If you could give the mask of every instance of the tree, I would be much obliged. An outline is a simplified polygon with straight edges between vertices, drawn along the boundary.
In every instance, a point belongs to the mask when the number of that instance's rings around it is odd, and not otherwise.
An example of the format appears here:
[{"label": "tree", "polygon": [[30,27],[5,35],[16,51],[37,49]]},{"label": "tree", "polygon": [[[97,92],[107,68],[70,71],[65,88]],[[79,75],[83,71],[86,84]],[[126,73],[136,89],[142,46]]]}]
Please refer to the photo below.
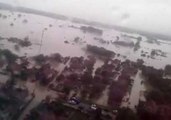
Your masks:
[{"label": "tree", "polygon": [[166,65],[165,70],[165,74],[167,75],[171,75],[171,65]]},{"label": "tree", "polygon": [[118,114],[116,118],[116,120],[139,120],[138,115],[137,117],[136,113],[134,113],[131,109],[127,108],[121,108],[118,112]]},{"label": "tree", "polygon": [[34,59],[38,64],[41,64],[45,62],[46,60],[44,55],[42,54],[35,56]]},{"label": "tree", "polygon": [[14,54],[10,51],[6,49],[4,50],[0,50],[0,56],[5,56],[6,60],[7,58],[8,63],[12,63],[15,62],[18,57],[18,56]]},{"label": "tree", "polygon": [[69,95],[71,89],[69,87],[65,86],[64,85],[63,92],[67,95]]}]

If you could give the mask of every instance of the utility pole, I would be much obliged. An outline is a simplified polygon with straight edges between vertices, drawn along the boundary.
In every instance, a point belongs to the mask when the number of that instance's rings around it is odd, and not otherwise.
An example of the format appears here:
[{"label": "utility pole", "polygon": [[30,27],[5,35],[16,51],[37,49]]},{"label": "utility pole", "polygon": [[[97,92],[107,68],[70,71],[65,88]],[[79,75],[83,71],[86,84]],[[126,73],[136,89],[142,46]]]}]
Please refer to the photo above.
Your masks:
[{"label": "utility pole", "polygon": [[45,29],[42,30],[41,41],[39,51],[38,53],[40,54],[42,46],[43,40]]}]

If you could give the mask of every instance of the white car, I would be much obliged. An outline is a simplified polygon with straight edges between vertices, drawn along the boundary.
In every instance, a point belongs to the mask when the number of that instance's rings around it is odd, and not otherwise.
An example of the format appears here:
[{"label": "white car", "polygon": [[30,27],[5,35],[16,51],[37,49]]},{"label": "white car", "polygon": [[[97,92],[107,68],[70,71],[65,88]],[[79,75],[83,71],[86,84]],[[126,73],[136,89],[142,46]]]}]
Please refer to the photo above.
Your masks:
[{"label": "white car", "polygon": [[92,104],[91,107],[91,109],[96,110],[97,108],[98,107],[94,104]]}]

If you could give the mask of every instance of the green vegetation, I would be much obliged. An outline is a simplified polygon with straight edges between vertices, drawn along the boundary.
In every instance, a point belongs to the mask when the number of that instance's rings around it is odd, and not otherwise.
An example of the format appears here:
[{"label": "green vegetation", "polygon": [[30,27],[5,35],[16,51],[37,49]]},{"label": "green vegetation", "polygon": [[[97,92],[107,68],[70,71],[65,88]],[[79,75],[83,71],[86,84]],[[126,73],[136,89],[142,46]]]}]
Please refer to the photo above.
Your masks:
[{"label": "green vegetation", "polygon": [[141,45],[140,47],[140,44],[142,40],[142,38],[140,36],[137,40],[137,41],[134,46],[134,51],[138,51],[136,50],[140,49]]},{"label": "green vegetation", "polygon": [[87,50],[100,56],[109,57],[114,57],[115,55],[116,54],[112,51],[104,49],[106,48],[100,47],[99,47],[91,45],[87,45]]},{"label": "green vegetation", "polygon": [[19,45],[15,45],[14,48],[16,51],[20,51],[20,46]]},{"label": "green vegetation", "polygon": [[45,56],[42,54],[36,56],[35,55],[33,59],[39,64],[41,64],[45,62],[46,60]]},{"label": "green vegetation", "polygon": [[164,78],[163,76],[165,72],[165,70],[161,69],[156,69],[152,67],[143,66],[142,69],[142,74],[146,79],[145,84],[146,82],[146,85],[150,86],[150,89],[147,89],[146,96],[146,102],[142,102],[142,100],[137,107],[137,113],[140,119],[143,120],[170,120],[171,118],[170,114],[171,110],[170,108],[171,108],[170,104],[171,102],[171,79]]},{"label": "green vegetation", "polygon": [[91,26],[81,26],[80,29],[81,30],[85,33],[87,32],[92,33],[99,35],[102,35],[103,34],[103,30],[96,28],[95,28]]},{"label": "green vegetation", "polygon": [[19,46],[24,47],[28,47],[32,45],[32,43],[30,42],[28,37],[25,37],[24,40],[18,38],[12,37],[7,39],[9,40],[8,41],[13,43],[17,43]]},{"label": "green vegetation", "polygon": [[39,104],[36,108],[32,109],[30,113],[26,118],[25,120],[42,120],[43,116],[44,118],[45,116],[46,120],[59,120],[63,119],[68,120],[87,120],[83,118],[85,118],[84,114],[80,113],[82,112],[77,111],[72,108],[66,106],[62,104],[62,103],[58,101],[54,101],[50,102],[51,103],[45,101],[45,102]]},{"label": "green vegetation", "polygon": [[14,26],[14,23],[11,23],[10,26]]},{"label": "green vegetation", "polygon": [[20,77],[21,80],[27,80],[29,76],[26,69],[22,69],[24,70],[21,70]]},{"label": "green vegetation", "polygon": [[118,114],[116,118],[116,120],[139,120],[137,114],[136,116],[136,112],[135,114],[131,109],[127,108],[121,108],[118,113]]},{"label": "green vegetation", "polygon": [[171,80],[166,78],[163,78],[164,72],[164,70],[160,69],[158,70],[154,68],[150,67],[144,67],[142,73],[147,79],[148,86],[149,84],[152,88],[147,94],[147,99],[149,100],[153,100],[157,103],[162,103],[166,104],[171,102],[171,86],[170,88],[171,84]]},{"label": "green vegetation", "polygon": [[87,115],[83,113],[79,112],[81,111],[77,111],[75,112],[70,116],[69,120],[87,120]]},{"label": "green vegetation", "polygon": [[171,65],[166,65],[165,70],[165,75],[170,75],[171,77]]},{"label": "green vegetation", "polygon": [[4,56],[6,59],[8,63],[13,63],[11,62],[17,61],[15,60],[19,57],[18,56],[14,54],[9,50],[5,49],[6,50],[0,50],[0,57]]}]

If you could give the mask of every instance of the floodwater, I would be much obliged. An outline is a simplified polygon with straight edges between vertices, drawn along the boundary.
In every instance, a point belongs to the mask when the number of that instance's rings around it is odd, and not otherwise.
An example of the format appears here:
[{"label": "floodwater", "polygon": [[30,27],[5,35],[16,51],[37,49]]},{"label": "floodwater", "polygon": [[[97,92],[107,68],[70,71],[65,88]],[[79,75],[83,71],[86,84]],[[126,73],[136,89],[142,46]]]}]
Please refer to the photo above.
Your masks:
[{"label": "floodwater", "polygon": [[131,108],[131,109],[136,111],[136,108],[134,108],[138,105],[139,101],[146,101],[144,94],[144,93],[146,89],[144,85],[145,84],[141,84],[143,83],[141,82],[145,80],[143,79],[141,71],[139,70],[137,74],[133,77],[132,76],[133,81],[132,88],[129,93],[128,91],[122,100],[121,106],[119,107],[127,107]]},{"label": "floodwater", "polygon": [[[36,83],[27,82],[23,82],[19,81],[18,85],[19,83],[22,86],[26,86],[30,92],[31,92],[35,94],[35,98],[33,100],[29,105],[24,111],[22,115],[20,116],[19,120],[23,120],[23,118],[24,118],[26,114],[28,114],[30,110],[34,108],[36,106],[43,100],[48,96],[54,99],[57,99],[58,97],[58,96],[57,92],[50,90],[46,87],[43,87],[36,82]],[[69,62],[69,61],[64,65],[65,64],[60,64],[53,66],[55,70],[56,69],[59,72],[52,82],[50,83],[55,83],[56,77],[62,72],[66,65],[67,66]]]},{"label": "floodwater", "polygon": [[130,95],[129,102],[129,104],[130,102],[129,107],[135,110],[135,108],[138,104],[140,99],[140,95],[142,94],[139,94],[145,90],[144,84],[141,84],[143,80],[141,73],[141,71],[138,71],[137,75],[133,78],[134,82]]},{"label": "floodwater", "polygon": [[[0,10],[0,13],[8,17],[5,19],[1,17],[0,20],[0,36],[6,39],[0,40],[0,49],[8,49],[20,56],[26,55],[29,57],[36,55],[41,54],[49,55],[53,53],[59,53],[64,56],[82,56],[86,57],[88,55],[86,51],[86,45],[88,44],[95,45],[106,48],[106,49],[111,50],[122,55],[117,59],[125,60],[124,56],[133,61],[135,61],[139,58],[143,59],[146,65],[153,66],[156,68],[164,68],[166,64],[170,64],[171,58],[171,46],[169,41],[165,41],[159,40],[163,42],[159,44],[154,44],[148,43],[146,37],[142,36],[142,40],[140,44],[141,48],[137,51],[134,51],[133,48],[110,44],[103,43],[103,44],[96,40],[94,40],[94,37],[98,37],[102,38],[107,41],[115,41],[117,36],[121,37],[123,33],[124,34],[131,35],[135,37],[139,37],[141,35],[135,34],[125,33],[112,29],[98,28],[103,30],[103,35],[101,36],[93,34],[84,33],[79,29],[73,28],[68,26],[74,25],[72,26],[79,27],[83,24],[78,24],[67,21],[63,21],[46,17],[36,15],[14,12]],[[140,92],[142,91],[141,86],[140,71],[134,79],[134,82],[130,96],[130,107],[134,109],[134,106],[138,104]],[[31,83],[26,84],[32,92],[35,88],[36,95],[39,95],[35,99],[31,105],[27,110],[27,112],[35,105],[39,103],[43,99],[44,99],[46,95],[53,95],[58,96],[54,93],[50,92],[46,90],[38,89],[33,85]],[[30,41],[32,42],[32,46],[28,47],[22,48],[18,51],[14,48],[15,44],[8,41],[6,38],[15,37],[23,39],[24,37],[28,36]],[[159,49],[167,53],[167,57],[163,57],[157,56],[156,59],[153,59],[145,57],[141,57],[141,52],[142,50],[150,54],[152,49]],[[108,88],[106,88],[101,99],[97,103],[106,105],[107,98]],[[95,64],[94,69],[103,64],[100,60],[96,62],[100,64]],[[79,37],[81,41],[76,43],[74,40],[77,37]],[[130,38],[128,39],[135,43],[137,43],[136,39]],[[27,20],[27,23],[23,23],[23,20]],[[12,22],[14,26],[9,26]],[[18,17],[18,14],[21,14],[21,17]],[[68,43],[63,42],[68,40]],[[40,43],[42,39],[42,44]],[[63,64],[62,67],[63,68]]]},{"label": "floodwater", "polygon": [[[88,44],[96,45],[100,47],[104,47],[109,50],[111,50],[124,56],[127,56],[128,59],[135,61],[139,58],[142,58],[145,62],[146,66],[147,65],[153,66],[157,68],[163,68],[165,65],[170,63],[171,59],[171,48],[169,44],[160,43],[160,45],[153,43],[155,44],[148,43],[146,37],[141,36],[143,38],[140,44],[141,48],[137,51],[134,51],[133,48],[110,44],[103,44],[96,40],[94,40],[94,37],[98,37],[102,38],[107,41],[116,41],[116,36],[120,36],[120,40],[123,34],[131,35],[137,37],[141,35],[135,34],[125,33],[112,29],[98,28],[103,30],[103,35],[99,36],[94,34],[84,33],[79,29],[68,27],[72,25],[79,28],[82,24],[73,23],[69,21],[63,21],[46,17],[35,15],[22,13],[14,12],[5,11],[1,10],[0,13],[8,17],[5,19],[1,17],[0,20],[0,36],[5,38],[14,37],[20,38],[22,39],[28,35],[29,39],[33,44],[31,47],[25,48],[21,48],[20,51],[15,51],[13,43],[9,43],[6,39],[0,41],[1,48],[6,48],[11,50],[19,55],[25,55],[25,52],[29,56],[40,54],[40,53],[48,55],[49,54],[58,52],[65,56],[86,56],[85,48],[87,43]],[[141,57],[141,52],[142,50],[150,54],[152,49],[159,49],[167,53],[167,58],[158,56],[156,59],[153,59],[145,57]],[[81,42],[77,43],[74,42],[75,37],[80,37]],[[136,39],[130,38],[128,39],[136,43]],[[40,50],[41,38],[42,38],[42,45]],[[23,23],[23,20],[27,20],[27,23]],[[64,43],[64,41],[68,41],[70,43]],[[15,25],[10,26],[11,22]],[[21,14],[21,17],[18,17],[18,14]],[[43,38],[42,37],[42,33],[44,33]],[[167,43],[169,42],[164,42]]]},{"label": "floodwater", "polygon": [[110,85],[106,86],[106,87],[102,94],[101,98],[96,101],[96,103],[100,105],[107,106],[108,102],[108,97],[109,89]]},{"label": "floodwater", "polygon": [[4,84],[8,81],[6,80],[9,80],[9,76],[0,74],[0,84]]},{"label": "floodwater", "polygon": [[22,86],[26,86],[30,92],[35,94],[35,98],[33,100],[29,105],[23,112],[19,119],[20,120],[24,120],[22,119],[26,116],[25,115],[29,113],[29,111],[39,104],[42,100],[46,98],[46,96],[49,96],[53,98],[58,98],[58,97],[57,93],[53,91],[49,91],[46,87],[42,87],[37,83],[25,82],[27,83],[23,82],[20,81],[20,83],[17,83]]}]

